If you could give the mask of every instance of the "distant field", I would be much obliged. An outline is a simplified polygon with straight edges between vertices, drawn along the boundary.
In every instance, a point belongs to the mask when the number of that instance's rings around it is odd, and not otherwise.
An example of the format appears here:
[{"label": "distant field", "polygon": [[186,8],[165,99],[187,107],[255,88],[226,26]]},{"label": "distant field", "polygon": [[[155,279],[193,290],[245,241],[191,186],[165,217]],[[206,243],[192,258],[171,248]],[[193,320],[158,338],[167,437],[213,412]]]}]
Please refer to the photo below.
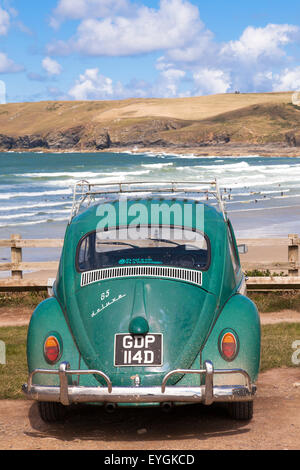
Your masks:
[{"label": "distant field", "polygon": [[198,120],[207,119],[217,115],[244,108],[252,105],[263,104],[282,104],[291,102],[291,93],[267,93],[263,94],[227,94],[213,95],[189,98],[137,100],[132,102],[124,102],[115,107],[112,102],[111,107],[100,114],[95,119],[100,121],[116,119],[133,118],[143,118],[151,116],[156,117],[166,117],[175,119],[192,120]]},{"label": "distant field", "polygon": [[1,105],[0,110],[0,119],[1,133],[13,135],[40,133],[56,128],[70,127],[78,125],[85,125],[89,122],[94,123],[114,122],[116,120],[132,120],[152,117],[196,121],[211,118],[218,115],[242,109],[250,106],[262,104],[286,104],[291,102],[291,93],[264,93],[262,94],[227,94],[213,95],[189,98],[171,99],[135,99],[120,101],[49,102],[27,103],[17,103]]},{"label": "distant field", "polygon": [[13,103],[0,106],[0,150],[25,149],[49,149],[62,150],[67,149],[79,151],[101,150],[110,148],[139,146],[146,147],[194,148],[221,145],[225,149],[228,144],[239,145],[282,145],[286,147],[300,147],[300,108],[291,104],[292,92],[284,93],[238,94],[222,94],[188,98],[166,99],[136,99],[109,101],[73,101],[25,103]]}]

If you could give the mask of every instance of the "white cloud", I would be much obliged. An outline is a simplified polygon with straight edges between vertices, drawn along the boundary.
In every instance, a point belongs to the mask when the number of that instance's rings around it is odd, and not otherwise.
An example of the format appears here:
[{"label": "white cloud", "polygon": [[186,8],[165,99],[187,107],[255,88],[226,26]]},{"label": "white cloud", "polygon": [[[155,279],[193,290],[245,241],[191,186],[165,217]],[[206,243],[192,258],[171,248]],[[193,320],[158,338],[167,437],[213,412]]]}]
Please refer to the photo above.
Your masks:
[{"label": "white cloud", "polygon": [[20,72],[25,69],[21,66],[16,64],[15,63],[13,60],[9,59],[5,53],[0,52],[0,73],[15,73]]},{"label": "white cloud", "polygon": [[42,64],[43,67],[46,72],[51,76],[60,75],[62,71],[62,67],[58,62],[54,60],[49,57],[47,57],[43,59]]},{"label": "white cloud", "polygon": [[186,75],[186,73],[182,70],[170,68],[162,71],[158,79],[154,85],[152,91],[152,95],[160,97],[169,98],[175,97],[179,95],[180,84]]},{"label": "white cloud", "polygon": [[143,98],[150,97],[162,97],[166,98],[180,95],[180,84],[185,76],[185,72],[180,70],[172,69],[162,71],[156,81],[152,84],[142,80],[131,80],[128,84],[124,85],[120,81],[115,82],[110,78],[101,74],[98,68],[88,69],[79,76],[74,85],[68,92],[69,97],[76,100],[93,100],[122,99],[136,97]]},{"label": "white cloud", "polygon": [[199,9],[186,0],[161,0],[159,9],[153,9],[143,6],[137,9],[134,15],[129,17],[123,16],[109,17],[99,20],[95,18],[84,19],[80,24],[75,37],[64,43],[60,41],[49,46],[49,51],[59,53],[63,50],[70,53],[76,51],[86,55],[103,56],[121,56],[141,54],[165,49],[182,48],[192,43],[199,31],[204,27],[199,15]]},{"label": "white cloud", "polygon": [[88,69],[82,74],[80,76],[73,87],[70,89],[69,94],[73,99],[78,100],[90,100],[111,99],[117,96],[120,91],[122,95],[122,87],[119,83],[114,86],[112,79],[100,74],[98,67],[93,69]]},{"label": "white cloud", "polygon": [[79,20],[89,18],[101,18],[115,14],[118,12],[124,13],[130,11],[131,4],[126,0],[60,0],[57,5],[50,20],[50,25],[56,29],[64,20]]},{"label": "white cloud", "polygon": [[[198,38],[193,45],[183,48],[166,50],[165,55],[157,61],[157,69],[163,70],[174,67],[190,72],[194,82],[193,94],[223,93],[238,90],[249,92],[257,91],[259,92],[272,90],[275,77],[273,70],[287,65],[291,59],[287,54],[286,46],[299,40],[300,30],[298,26],[290,25],[278,25],[270,24],[263,28],[247,27],[238,40],[225,43],[216,43],[208,29],[198,33]],[[279,86],[277,77],[277,88]],[[282,87],[286,84],[282,83]]]},{"label": "white cloud", "polygon": [[273,82],[273,91],[296,91],[300,90],[300,66],[291,69],[287,68],[280,73],[274,75]]},{"label": "white cloud", "polygon": [[199,8],[187,0],[160,0],[158,8],[151,8],[134,3],[134,0],[59,0],[52,16],[53,26],[58,26],[61,22],[69,19],[79,21],[76,34],[67,40],[60,40],[48,46],[49,55],[54,54],[66,55],[78,52],[84,56],[102,57],[106,56],[115,57],[139,55],[161,51],[162,56],[156,61],[157,78],[151,83],[141,80],[132,79],[129,84],[121,84],[100,73],[98,68],[87,69],[78,79],[68,94],[75,99],[105,99],[152,96],[171,97],[186,95],[224,93],[239,90],[243,92],[268,91],[275,89],[295,89],[294,82],[298,83],[298,67],[291,67],[293,58],[289,56],[289,45],[300,41],[300,28],[294,25],[284,24],[268,24],[263,27],[248,26],[238,39],[225,42],[217,42],[213,34],[201,21]]},{"label": "white cloud", "polygon": [[6,35],[9,29],[10,25],[10,16],[8,12],[0,7],[0,35]]},{"label": "white cloud", "polygon": [[220,57],[229,61],[236,60],[246,63],[269,59],[274,60],[282,59],[286,54],[283,47],[294,41],[299,34],[299,29],[297,26],[284,24],[285,25],[269,24],[263,28],[255,28],[251,26],[246,28],[239,40],[229,42],[222,47],[220,51]]},{"label": "white cloud", "polygon": [[221,70],[213,69],[203,68],[194,73],[193,75],[195,90],[194,94],[199,95],[214,94],[225,93],[230,90],[231,84],[231,80],[229,74]]},{"label": "white cloud", "polygon": [[216,64],[220,46],[214,42],[214,36],[212,32],[204,28],[196,30],[192,41],[188,42],[182,47],[173,47],[166,50],[165,57],[166,61],[172,61],[178,64],[181,64],[188,68],[195,66],[199,66],[200,62],[203,65],[212,66]]},{"label": "white cloud", "polygon": [[0,5],[0,35],[7,35],[7,34],[12,25],[13,26],[18,29],[22,32],[29,35],[33,34],[31,30],[20,20],[17,19],[19,12],[15,8],[11,7],[9,1],[3,1],[4,7],[3,9]]}]

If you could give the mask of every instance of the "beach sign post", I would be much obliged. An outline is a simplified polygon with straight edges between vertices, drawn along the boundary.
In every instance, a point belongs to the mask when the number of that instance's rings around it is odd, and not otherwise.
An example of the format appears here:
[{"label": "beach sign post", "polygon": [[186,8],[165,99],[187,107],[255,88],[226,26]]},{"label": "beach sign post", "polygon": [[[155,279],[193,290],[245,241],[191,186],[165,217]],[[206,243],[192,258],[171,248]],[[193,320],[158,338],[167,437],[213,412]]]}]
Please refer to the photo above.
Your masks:
[{"label": "beach sign post", "polygon": [[5,365],[6,363],[6,346],[4,342],[2,341],[0,341],[0,365]]}]

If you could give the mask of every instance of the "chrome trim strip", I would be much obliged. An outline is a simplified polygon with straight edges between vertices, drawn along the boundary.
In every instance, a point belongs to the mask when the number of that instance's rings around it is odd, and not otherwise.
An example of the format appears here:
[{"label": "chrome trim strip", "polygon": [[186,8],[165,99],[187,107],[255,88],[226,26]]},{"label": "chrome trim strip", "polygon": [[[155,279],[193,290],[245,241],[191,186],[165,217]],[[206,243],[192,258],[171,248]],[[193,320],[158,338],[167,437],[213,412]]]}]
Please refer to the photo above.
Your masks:
[{"label": "chrome trim strip", "polygon": [[[98,375],[106,381],[108,393],[112,393],[112,383],[108,376],[102,372],[97,370],[70,370],[68,363],[63,363],[59,370],[55,370],[37,369],[32,372],[29,376],[27,385],[29,390],[34,387],[33,383],[33,378],[36,374],[59,375],[60,379],[60,387],[68,387],[68,383],[66,381],[62,380],[63,374],[68,375],[78,375],[76,376],[85,375]],[[63,364],[66,367],[61,367]]]},{"label": "chrome trim strip", "polygon": [[181,280],[185,282],[200,286],[202,286],[202,280],[203,276],[201,271],[182,268],[155,266],[127,266],[125,267],[117,267],[101,269],[85,272],[81,274],[81,287],[93,284],[103,280],[130,277],[153,277],[166,278],[174,280]]},{"label": "chrome trim strip", "polygon": [[61,363],[59,369],[60,389],[60,401],[63,405],[67,406],[71,404],[70,403],[68,393],[68,383],[67,372],[70,368],[70,364],[66,362]]},{"label": "chrome trim strip", "polygon": [[[206,398],[206,394],[205,385],[197,387],[180,387],[174,386],[166,387],[165,393],[161,393],[161,387],[114,387],[112,395],[108,393],[107,389],[99,387],[83,387],[73,386],[68,388],[68,395],[70,404],[77,403],[161,403],[169,402],[194,403],[200,403],[208,405]],[[212,403],[217,402],[232,402],[253,401],[256,389],[253,385],[250,392],[247,387],[239,385],[231,386],[214,386]],[[60,402],[60,388],[56,387],[35,385],[29,390],[26,383],[23,387],[23,392],[28,399],[46,402]]]},{"label": "chrome trim strip", "polygon": [[206,366],[205,387],[205,391],[206,391],[205,395],[204,404],[207,405],[211,405],[214,401],[214,388],[213,383],[214,369],[213,365],[211,361],[206,361],[205,366]]},{"label": "chrome trim strip", "polygon": [[[201,403],[208,405],[218,401],[222,402],[249,401],[253,400],[256,390],[256,386],[252,384],[249,376],[246,371],[241,369],[221,370],[214,370],[213,365],[210,361],[206,361],[204,370],[190,370],[180,369],[169,372],[164,378],[161,386],[151,387],[112,387],[111,381],[107,375],[100,371],[92,370],[70,370],[68,362],[61,364],[59,370],[46,370],[38,369],[32,372],[29,377],[28,383],[23,385],[22,389],[24,394],[30,399],[40,401],[60,402],[64,405],[69,405],[73,403],[93,402],[110,403],[116,403],[193,402]],[[173,386],[166,387],[168,379],[175,374],[205,374],[205,385],[189,387]],[[67,375],[86,375],[99,375],[107,382],[107,388],[103,387],[90,387],[68,386]],[[213,380],[214,374],[242,374],[245,378],[248,385],[231,385],[213,386]],[[32,384],[33,376],[40,373],[43,374],[55,374],[60,376],[60,386],[41,386]]]}]

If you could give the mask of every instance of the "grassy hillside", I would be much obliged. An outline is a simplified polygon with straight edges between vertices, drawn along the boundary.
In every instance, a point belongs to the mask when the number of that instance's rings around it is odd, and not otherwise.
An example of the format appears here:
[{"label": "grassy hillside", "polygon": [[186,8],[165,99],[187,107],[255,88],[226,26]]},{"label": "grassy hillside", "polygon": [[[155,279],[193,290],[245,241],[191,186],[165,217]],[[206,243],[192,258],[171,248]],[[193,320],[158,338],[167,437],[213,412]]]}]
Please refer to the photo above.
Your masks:
[{"label": "grassy hillside", "polygon": [[89,123],[112,123],[116,120],[127,120],[149,118],[164,118],[196,121],[210,118],[230,112],[243,109],[253,105],[266,104],[286,104],[291,102],[291,93],[267,93],[263,94],[233,94],[213,95],[190,98],[172,99],[136,99],[120,101],[47,102],[29,103],[17,103],[0,105],[0,119],[1,133],[13,135],[43,133],[58,127],[68,127],[79,125],[85,125]]},{"label": "grassy hillside", "polygon": [[300,109],[291,104],[291,93],[266,93],[262,94],[228,94],[176,99],[135,99],[119,101],[59,102],[19,103],[0,105],[0,149],[28,148],[67,149],[67,148],[99,150],[110,147],[139,145],[143,146],[200,146],[235,143],[248,144],[274,144],[279,143],[291,146],[298,146],[298,129],[300,129]]},{"label": "grassy hillside", "polygon": [[217,115],[210,118],[195,122],[180,131],[177,131],[176,136],[179,141],[183,137],[186,139],[189,133],[191,140],[197,135],[199,142],[210,140],[213,135],[220,135],[228,136],[231,142],[250,143],[265,144],[277,142],[286,142],[289,133],[294,133],[296,137],[300,129],[300,111],[290,103],[283,103],[279,104],[273,103],[268,104],[260,104],[249,106]]}]

